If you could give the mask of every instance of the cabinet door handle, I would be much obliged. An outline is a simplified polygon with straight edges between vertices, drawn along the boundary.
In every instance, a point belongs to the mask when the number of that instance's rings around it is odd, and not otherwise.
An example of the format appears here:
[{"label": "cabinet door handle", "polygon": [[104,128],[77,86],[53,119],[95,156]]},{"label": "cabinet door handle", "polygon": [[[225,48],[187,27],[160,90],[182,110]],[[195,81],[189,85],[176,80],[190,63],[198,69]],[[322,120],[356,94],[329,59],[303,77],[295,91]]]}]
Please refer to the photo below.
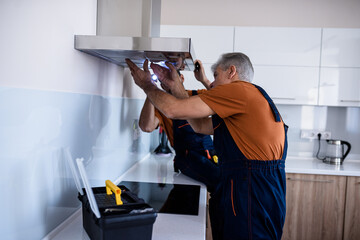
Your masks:
[{"label": "cabinet door handle", "polygon": [[340,102],[360,102],[360,100],[340,100]]},{"label": "cabinet door handle", "polygon": [[295,181],[310,182],[316,182],[327,183],[331,183],[335,181],[333,180],[315,180],[307,179],[293,178],[289,178],[291,177],[287,178],[287,180],[291,181]]},{"label": "cabinet door handle", "polygon": [[272,97],[272,99],[283,100],[296,100],[296,98],[286,97]]}]

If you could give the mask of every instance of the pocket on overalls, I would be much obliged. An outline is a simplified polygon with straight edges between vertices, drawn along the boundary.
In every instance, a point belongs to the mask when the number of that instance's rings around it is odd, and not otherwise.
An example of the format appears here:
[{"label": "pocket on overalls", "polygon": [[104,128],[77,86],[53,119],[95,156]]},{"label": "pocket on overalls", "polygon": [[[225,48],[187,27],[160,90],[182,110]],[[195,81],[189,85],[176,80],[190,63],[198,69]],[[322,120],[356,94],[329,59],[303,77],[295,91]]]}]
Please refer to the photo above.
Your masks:
[{"label": "pocket on overalls", "polygon": [[[247,197],[247,178],[236,177],[232,177],[231,179],[230,177],[230,203],[232,214],[232,215],[236,217],[241,215],[241,216],[245,213],[240,209],[244,208],[238,204],[246,203]],[[238,212],[241,211],[243,212]]]},{"label": "pocket on overalls", "polygon": [[230,196],[231,201],[232,211],[233,211],[233,215],[236,216],[235,204],[236,204],[235,198],[234,181],[235,180],[231,179],[231,198]]}]

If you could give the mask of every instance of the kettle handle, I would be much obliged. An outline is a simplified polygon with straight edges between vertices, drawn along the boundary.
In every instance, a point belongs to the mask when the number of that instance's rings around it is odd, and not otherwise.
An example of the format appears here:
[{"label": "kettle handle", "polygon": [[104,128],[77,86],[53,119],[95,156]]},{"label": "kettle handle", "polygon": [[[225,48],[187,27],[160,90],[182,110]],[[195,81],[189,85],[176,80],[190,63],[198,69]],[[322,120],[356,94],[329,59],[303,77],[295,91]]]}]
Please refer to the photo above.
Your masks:
[{"label": "kettle handle", "polygon": [[349,153],[351,149],[351,144],[349,142],[345,141],[341,141],[341,144],[345,144],[347,146],[347,150],[345,154],[344,155],[343,159],[347,158],[346,157]]}]

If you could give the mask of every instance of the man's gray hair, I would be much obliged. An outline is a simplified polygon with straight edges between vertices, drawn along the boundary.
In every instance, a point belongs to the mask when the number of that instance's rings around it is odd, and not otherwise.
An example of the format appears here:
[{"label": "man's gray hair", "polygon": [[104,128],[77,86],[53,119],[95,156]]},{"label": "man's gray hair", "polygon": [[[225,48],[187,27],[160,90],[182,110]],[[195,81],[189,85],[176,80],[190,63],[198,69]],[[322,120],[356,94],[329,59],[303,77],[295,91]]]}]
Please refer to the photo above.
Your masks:
[{"label": "man's gray hair", "polygon": [[214,73],[219,66],[222,70],[226,70],[232,65],[234,65],[238,74],[240,80],[246,81],[248,82],[252,82],[254,74],[254,72],[252,64],[249,58],[249,57],[242,53],[238,52],[233,52],[235,53],[226,53],[220,56],[219,60],[214,64],[213,64],[211,68]]}]

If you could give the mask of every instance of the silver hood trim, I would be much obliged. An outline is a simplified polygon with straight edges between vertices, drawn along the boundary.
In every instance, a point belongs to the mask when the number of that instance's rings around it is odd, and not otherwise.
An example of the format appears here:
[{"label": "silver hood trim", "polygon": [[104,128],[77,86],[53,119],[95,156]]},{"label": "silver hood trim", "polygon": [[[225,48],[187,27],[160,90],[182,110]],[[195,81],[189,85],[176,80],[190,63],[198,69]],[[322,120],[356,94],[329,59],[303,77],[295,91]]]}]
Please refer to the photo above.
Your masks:
[{"label": "silver hood trim", "polygon": [[[127,67],[125,60],[127,57],[140,67],[143,67],[143,62],[147,59],[152,62],[157,62],[162,64],[166,61],[176,64],[178,69],[193,71],[194,69],[194,59],[196,59],[193,47],[190,38],[169,38],[147,37],[132,37],[110,36],[82,35],[75,35],[75,49],[106,60],[116,64],[120,66]],[[178,63],[182,63],[179,66]]]}]

